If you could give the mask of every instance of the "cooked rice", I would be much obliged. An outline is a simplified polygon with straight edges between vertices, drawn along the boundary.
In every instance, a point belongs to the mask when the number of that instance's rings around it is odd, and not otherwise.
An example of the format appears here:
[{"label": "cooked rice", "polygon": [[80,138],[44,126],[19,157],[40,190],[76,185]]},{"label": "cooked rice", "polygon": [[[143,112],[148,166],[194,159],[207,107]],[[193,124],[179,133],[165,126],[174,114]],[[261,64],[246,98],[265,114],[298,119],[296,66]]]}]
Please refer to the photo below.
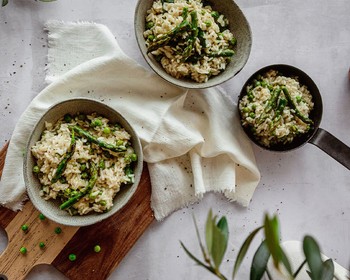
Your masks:
[{"label": "cooked rice", "polygon": [[241,113],[243,126],[249,127],[259,143],[264,146],[269,147],[278,144],[284,144],[292,142],[299,135],[307,133],[310,129],[310,124],[303,121],[295,114],[295,110],[291,109],[290,105],[287,102],[284,108],[279,110],[282,99],[287,100],[282,90],[279,98],[276,102],[274,107],[269,111],[267,109],[270,105],[271,95],[274,89],[285,85],[294,103],[299,111],[307,119],[314,106],[312,96],[306,86],[300,84],[297,77],[287,77],[280,75],[274,70],[270,70],[264,75],[255,80],[255,84],[248,85],[246,90],[247,94],[242,99],[239,104],[239,108]]},{"label": "cooked rice", "polygon": [[[40,171],[37,175],[42,186],[40,193],[43,198],[47,200],[52,199],[58,199],[62,202],[66,201],[77,193],[84,190],[88,184],[89,178],[88,172],[92,163],[98,166],[98,178],[92,190],[67,210],[72,215],[78,214],[83,215],[92,211],[99,212],[104,212],[109,210],[113,205],[113,199],[120,190],[123,184],[127,184],[132,182],[132,178],[125,173],[125,168],[131,165],[130,156],[134,151],[130,144],[130,134],[117,124],[110,124],[108,119],[94,113],[88,116],[82,115],[78,115],[72,118],[68,123],[63,117],[54,124],[46,122],[46,128],[43,132],[41,138],[31,149],[31,151],[36,160],[36,166],[40,167]],[[72,133],[68,126],[77,125],[87,131],[96,138],[111,144],[116,144],[128,147],[126,152],[121,153],[103,149],[96,144],[90,142],[85,138],[75,134],[76,144],[74,152],[67,165],[60,179],[54,183],[51,182],[56,172],[58,165],[66,154],[71,144]],[[95,120],[99,120],[99,125],[93,125]]]},{"label": "cooked rice", "polygon": [[196,11],[198,22],[198,26],[203,32],[203,36],[196,36],[191,56],[185,60],[184,55],[184,51],[187,45],[188,40],[191,35],[191,30],[189,29],[184,32],[177,38],[175,43],[171,42],[151,52],[160,62],[163,68],[171,75],[176,78],[189,78],[199,83],[206,82],[211,77],[219,74],[224,71],[232,56],[224,56],[212,57],[208,54],[221,54],[227,50],[232,52],[234,36],[228,29],[228,20],[221,14],[217,14],[214,19],[212,13],[213,11],[211,6],[203,6],[202,0],[174,0],[174,3],[164,3],[160,0],[156,0],[147,12],[146,23],[152,26],[144,32],[147,48],[156,40],[165,35],[179,25],[184,20],[183,15],[184,7],[188,8],[188,14],[186,18],[191,24],[192,19],[190,15],[191,11]]}]

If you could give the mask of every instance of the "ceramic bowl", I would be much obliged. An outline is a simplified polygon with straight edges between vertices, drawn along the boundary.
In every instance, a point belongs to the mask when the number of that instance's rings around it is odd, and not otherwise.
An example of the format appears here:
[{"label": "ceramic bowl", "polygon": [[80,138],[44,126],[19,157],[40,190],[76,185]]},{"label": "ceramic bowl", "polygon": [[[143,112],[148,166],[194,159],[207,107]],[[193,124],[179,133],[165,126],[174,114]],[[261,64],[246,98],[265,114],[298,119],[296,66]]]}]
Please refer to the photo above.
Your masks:
[{"label": "ceramic bowl", "polygon": [[216,76],[211,77],[207,82],[200,83],[187,79],[177,79],[168,74],[163,68],[160,63],[156,61],[155,57],[151,54],[147,54],[147,49],[143,35],[145,28],[145,20],[147,12],[152,6],[153,0],[138,0],[135,12],[134,23],[136,39],[139,47],[143,56],[149,65],[160,77],[173,84],[185,88],[196,89],[212,87],[222,83],[230,79],[240,72],[245,65],[250,54],[252,42],[252,36],[250,27],[248,22],[242,11],[234,1],[230,0],[211,0],[207,1],[213,9],[224,15],[229,21],[229,29],[238,41],[234,49],[235,53],[231,61],[223,72]]},{"label": "ceramic bowl", "polygon": [[[103,103],[89,99],[78,98],[64,101],[57,104],[48,109],[36,124],[31,134],[27,144],[27,152],[24,159],[24,179],[28,195],[33,205],[49,219],[61,224],[71,226],[87,226],[101,221],[111,216],[121,209],[130,199],[137,189],[141,176],[143,165],[143,161],[141,145],[137,134],[125,118],[119,113]],[[119,122],[131,136],[131,142],[134,149],[138,156],[138,159],[135,168],[135,180],[133,184],[121,189],[116,195],[114,199],[114,204],[109,212],[101,213],[90,213],[86,215],[81,215],[72,216],[66,211],[59,208],[60,202],[55,200],[44,200],[39,193],[41,185],[38,179],[32,172],[35,160],[30,151],[31,147],[40,139],[41,134],[45,128],[45,122],[55,123],[59,119],[68,113],[73,115],[79,113],[90,114],[94,112],[107,118],[113,123]]]}]

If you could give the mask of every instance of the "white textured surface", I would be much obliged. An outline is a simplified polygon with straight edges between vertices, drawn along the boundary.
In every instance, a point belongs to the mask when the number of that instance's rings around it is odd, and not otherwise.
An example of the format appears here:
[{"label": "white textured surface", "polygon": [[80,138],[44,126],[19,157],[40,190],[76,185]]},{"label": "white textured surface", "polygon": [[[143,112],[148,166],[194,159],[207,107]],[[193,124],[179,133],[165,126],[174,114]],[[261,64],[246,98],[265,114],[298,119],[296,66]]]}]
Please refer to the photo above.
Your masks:
[{"label": "white textured surface", "polygon": [[[301,240],[306,233],[316,236],[325,255],[333,258],[340,264],[348,268],[350,258],[350,172],[311,144],[289,153],[270,153],[254,147],[262,179],[248,210],[230,203],[221,195],[211,194],[205,196],[203,201],[175,213],[160,223],[153,223],[110,277],[116,279],[216,279],[197,266],[186,256],[179,244],[180,239],[194,252],[200,253],[196,240],[191,214],[196,216],[202,232],[208,209],[212,208],[215,212],[228,217],[231,231],[229,247],[222,269],[229,277],[239,247],[248,233],[262,222],[263,212],[278,213],[282,224],[282,240]],[[325,0],[293,0],[289,1],[271,0],[239,0],[238,3],[250,22],[253,34],[253,47],[249,61],[240,74],[223,86],[233,99],[237,98],[244,81],[257,69],[268,64],[285,63],[297,66],[310,75],[318,86],[323,97],[324,111],[321,127],[332,133],[350,146],[350,83],[348,79],[348,70],[350,66],[350,2],[346,0],[329,1]],[[0,144],[4,144],[10,137],[16,121],[34,96],[45,87],[44,82],[47,47],[46,35],[43,31],[44,22],[50,19],[95,21],[107,25],[118,39],[119,44],[125,53],[147,67],[137,47],[133,29],[133,19],[135,0],[101,1],[83,0],[61,0],[51,3],[43,3],[32,0],[11,0],[8,6],[0,9]],[[31,272],[28,279],[65,279],[60,273],[47,266],[39,266]],[[250,263],[246,260],[241,270],[239,279],[248,279]],[[0,230],[0,251],[5,247],[6,239]]]}]

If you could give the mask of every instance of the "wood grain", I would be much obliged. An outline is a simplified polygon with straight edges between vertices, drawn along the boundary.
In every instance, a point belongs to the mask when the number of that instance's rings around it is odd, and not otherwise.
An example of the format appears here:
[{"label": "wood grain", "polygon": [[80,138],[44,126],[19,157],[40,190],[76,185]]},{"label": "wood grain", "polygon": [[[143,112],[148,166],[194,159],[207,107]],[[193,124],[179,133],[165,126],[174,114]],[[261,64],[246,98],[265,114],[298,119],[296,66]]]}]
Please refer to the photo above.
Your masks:
[{"label": "wood grain", "polygon": [[[35,265],[43,263],[52,264],[67,277],[72,280],[79,279],[106,279],[122,260],[144,232],[154,220],[153,213],[150,206],[151,184],[147,167],[145,164],[139,187],[129,202],[121,210],[111,217],[97,224],[85,227],[73,227],[63,226],[49,220],[41,221],[38,217],[39,213],[29,200],[22,211],[16,213],[4,207],[0,207],[0,226],[4,228],[8,235],[9,244],[5,250],[0,256],[0,280],[2,275],[6,275],[8,280],[18,280],[23,279]],[[0,152],[0,177],[3,169],[8,143]],[[20,246],[25,246],[28,250],[27,254],[23,255],[19,252]],[[23,224],[29,225],[29,230],[26,234],[20,229]],[[78,257],[73,263],[67,257],[73,253]],[[98,253],[94,252],[94,245],[99,245],[103,249]],[[62,233],[57,235],[54,231],[56,227],[62,227]],[[46,244],[45,249],[39,249],[39,241]]]}]

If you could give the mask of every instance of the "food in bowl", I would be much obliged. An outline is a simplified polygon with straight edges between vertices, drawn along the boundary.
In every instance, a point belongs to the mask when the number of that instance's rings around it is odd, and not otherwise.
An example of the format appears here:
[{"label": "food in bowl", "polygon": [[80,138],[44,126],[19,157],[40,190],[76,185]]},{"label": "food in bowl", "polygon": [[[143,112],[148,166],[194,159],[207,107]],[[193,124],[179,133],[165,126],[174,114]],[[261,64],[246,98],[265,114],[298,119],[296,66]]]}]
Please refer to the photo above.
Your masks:
[{"label": "food in bowl", "polygon": [[40,195],[46,200],[60,200],[60,209],[68,211],[72,215],[83,215],[93,212],[108,212],[113,205],[113,199],[121,189],[134,182],[134,164],[138,157],[133,148],[130,141],[131,135],[118,123],[110,123],[108,119],[96,113],[88,114],[79,114],[73,115],[67,114],[55,123],[45,122],[45,128],[39,140],[31,148],[31,152],[35,159],[33,171],[40,181],[41,186]]},{"label": "food in bowl", "polygon": [[147,12],[146,21],[146,29],[143,34],[146,41],[147,48],[147,52],[155,56],[167,73],[176,78],[188,78],[200,83],[207,82],[210,77],[218,75],[223,71],[231,60],[235,53],[234,48],[236,44],[236,39],[227,27],[229,23],[225,16],[216,11],[209,5],[204,4],[201,0],[156,0]]},{"label": "food in bowl", "polygon": [[297,137],[310,131],[313,125],[313,121],[309,117],[314,105],[311,94],[306,86],[300,84],[297,77],[288,77],[284,76],[277,71],[272,69],[261,75],[257,76],[246,88],[246,93],[239,102],[239,110],[243,127],[249,128],[257,141],[263,146],[270,147],[275,145],[291,143]]}]

